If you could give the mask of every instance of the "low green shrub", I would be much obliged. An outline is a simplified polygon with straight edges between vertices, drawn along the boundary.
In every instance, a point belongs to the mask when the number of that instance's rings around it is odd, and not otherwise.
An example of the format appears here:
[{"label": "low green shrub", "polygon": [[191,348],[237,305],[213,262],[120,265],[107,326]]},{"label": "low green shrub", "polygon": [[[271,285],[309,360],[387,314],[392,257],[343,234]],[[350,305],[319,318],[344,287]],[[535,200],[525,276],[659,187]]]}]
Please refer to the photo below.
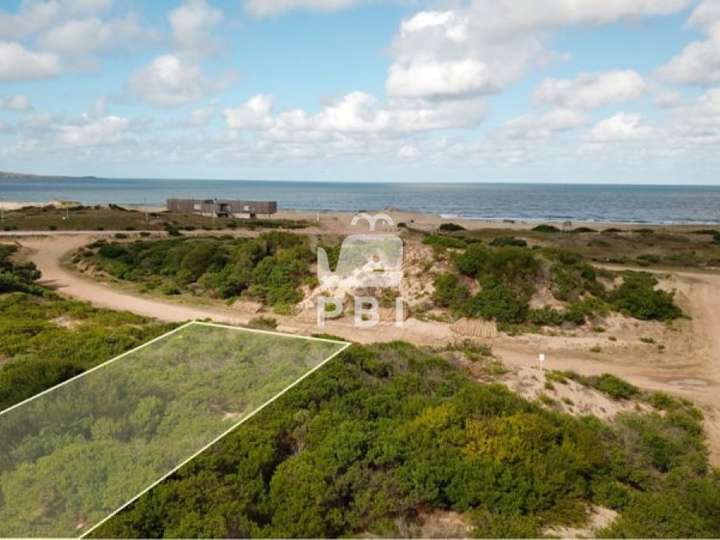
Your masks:
[{"label": "low green shrub", "polygon": [[609,293],[608,300],[616,309],[640,320],[657,320],[664,321],[676,319],[682,316],[682,311],[674,302],[674,293],[654,289],[658,283],[657,279],[650,274],[628,271],[623,274],[623,283],[614,290]]},{"label": "low green shrub", "polygon": [[504,247],[508,246],[521,247],[527,247],[528,245],[526,240],[513,237],[497,237],[491,241],[490,245],[496,247]]},{"label": "low green shrub", "polygon": [[541,224],[533,228],[532,231],[536,232],[545,233],[556,233],[560,232],[560,229],[555,226],[545,224]]},{"label": "low green shrub", "polygon": [[444,223],[439,226],[438,230],[444,232],[453,232],[466,231],[465,227],[462,226],[458,224],[452,223]]},{"label": "low green shrub", "polygon": [[456,274],[446,273],[438,276],[434,281],[435,290],[433,296],[435,303],[440,306],[450,308],[454,310],[460,310],[471,295],[467,286],[461,282],[460,278]]}]

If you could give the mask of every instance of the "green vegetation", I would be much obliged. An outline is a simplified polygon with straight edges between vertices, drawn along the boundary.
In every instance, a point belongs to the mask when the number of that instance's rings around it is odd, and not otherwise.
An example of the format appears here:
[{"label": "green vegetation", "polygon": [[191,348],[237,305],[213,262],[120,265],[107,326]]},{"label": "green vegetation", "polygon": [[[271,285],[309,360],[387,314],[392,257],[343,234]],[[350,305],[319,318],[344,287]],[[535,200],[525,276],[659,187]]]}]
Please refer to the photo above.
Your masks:
[{"label": "green vegetation", "polygon": [[556,233],[560,232],[560,229],[554,226],[545,224],[541,224],[533,228],[532,231],[542,233]]},{"label": "green vegetation", "polygon": [[[640,390],[633,385],[611,374],[603,374],[599,376],[583,376],[571,371],[551,371],[546,374],[547,379],[565,384],[568,379],[599,391],[616,400],[625,400],[643,397]],[[655,407],[661,409],[665,409],[675,404],[675,401],[670,397],[663,394],[655,394],[647,400]],[[661,407],[659,402],[655,401],[660,395],[668,400]]]},{"label": "green vegetation", "polygon": [[[658,282],[650,275],[631,272],[623,274],[623,283],[615,289],[608,291],[600,279],[614,276],[611,272],[596,269],[579,254],[555,247],[528,248],[525,241],[509,237],[496,237],[489,246],[476,241],[461,247],[462,239],[448,237],[459,251],[446,255],[463,279],[455,271],[436,276],[434,300],[438,306],[447,308],[456,316],[483,318],[510,325],[531,324],[536,326],[559,325],[566,323],[581,325],[594,318],[604,316],[614,310],[642,320],[671,320],[679,317],[683,314],[673,301],[673,294],[656,289]],[[565,305],[562,309],[546,306],[530,310],[530,299],[541,287],[550,291],[554,298]],[[434,246],[443,246],[444,236],[428,235],[424,241]],[[480,290],[472,297],[467,279],[475,280]]]},{"label": "green vegetation", "polygon": [[439,226],[439,230],[442,232],[454,232],[463,231],[467,230],[463,226],[453,223],[444,223]]},{"label": "green vegetation", "polygon": [[266,232],[255,239],[216,238],[212,237],[182,238],[152,241],[140,240],[130,243],[116,243],[98,242],[76,255],[75,262],[88,261],[98,269],[118,279],[139,283],[149,289],[155,289],[166,294],[189,293],[227,299],[243,296],[272,306],[279,312],[286,312],[302,299],[301,285],[311,282],[313,277],[309,269],[314,257],[307,238],[289,233]]},{"label": "green vegetation", "polygon": [[87,304],[63,299],[35,283],[40,276],[34,265],[13,263],[11,257],[15,251],[15,246],[0,245],[0,411],[135,347],[169,330],[170,326],[158,324],[137,315],[93,308]]},{"label": "green vegetation", "polygon": [[226,432],[280,392],[346,346],[342,343],[287,337],[194,323],[73,381],[5,413],[0,420],[0,537],[71,537],[83,533],[163,475]]},{"label": "green vegetation", "polygon": [[527,247],[527,241],[523,239],[519,239],[515,237],[497,237],[491,241],[490,245],[496,247],[504,247],[508,246],[521,247]]},{"label": "green vegetation", "polygon": [[448,362],[403,343],[352,348],[96,531],[95,537],[334,537],[363,535],[392,536],[408,534],[419,513],[446,510],[462,512],[477,537],[542,536],[545,526],[582,523],[588,504],[606,505],[620,512],[620,518],[603,533],[612,536],[647,537],[716,537],[720,532],[720,476],[708,467],[697,410],[665,395],[665,414],[626,414],[613,425],[545,410],[518,397],[501,386],[477,384]]},{"label": "green vegetation", "polygon": [[645,320],[658,320],[663,321],[675,319],[682,315],[680,308],[675,305],[673,299],[675,294],[655,289],[658,283],[657,279],[650,274],[634,272],[625,272],[623,276],[623,283],[608,295],[608,300],[616,309],[638,319]]},{"label": "green vegetation", "polygon": [[430,234],[423,241],[424,244],[434,247],[456,249],[464,249],[468,244],[465,240],[451,236],[436,234]]},{"label": "green vegetation", "polygon": [[228,218],[214,218],[193,214],[162,212],[147,212],[136,210],[131,210],[112,204],[108,206],[62,206],[28,207],[13,211],[6,211],[4,217],[4,228],[9,231],[18,230],[93,230],[124,231],[147,230],[157,231],[186,229],[224,230],[239,228],[254,230],[259,229],[301,229],[309,226],[308,222],[300,220],[270,219],[258,219],[252,220]]}]

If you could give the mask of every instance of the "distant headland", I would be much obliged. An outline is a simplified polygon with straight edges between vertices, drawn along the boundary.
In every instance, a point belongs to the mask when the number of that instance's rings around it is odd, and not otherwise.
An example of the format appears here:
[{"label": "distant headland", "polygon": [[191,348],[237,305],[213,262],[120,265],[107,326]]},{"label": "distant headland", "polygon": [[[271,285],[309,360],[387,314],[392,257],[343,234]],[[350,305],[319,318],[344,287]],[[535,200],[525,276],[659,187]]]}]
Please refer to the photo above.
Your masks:
[{"label": "distant headland", "polygon": [[91,180],[98,178],[94,176],[79,176],[57,175],[43,175],[27,173],[12,172],[0,171],[0,179],[28,179],[43,178],[66,179],[86,179]]}]

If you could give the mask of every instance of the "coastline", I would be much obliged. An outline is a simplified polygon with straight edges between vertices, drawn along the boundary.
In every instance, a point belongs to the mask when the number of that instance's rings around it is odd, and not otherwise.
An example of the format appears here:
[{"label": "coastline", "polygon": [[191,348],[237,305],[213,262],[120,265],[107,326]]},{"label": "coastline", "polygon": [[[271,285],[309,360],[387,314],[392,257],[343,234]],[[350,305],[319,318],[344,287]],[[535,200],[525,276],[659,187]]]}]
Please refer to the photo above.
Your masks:
[{"label": "coastline", "polygon": [[[368,210],[370,214],[384,213],[391,217],[395,225],[402,224],[421,230],[432,230],[444,223],[455,222],[470,230],[502,229],[507,230],[529,230],[541,224],[553,225],[561,229],[567,220],[563,219],[494,218],[468,217],[412,211],[390,208],[383,210]],[[312,211],[308,210],[282,209],[272,217],[276,219],[301,220],[322,224],[322,229],[340,233],[356,229],[350,224],[356,212],[329,210]],[[585,227],[598,230],[613,228],[630,231],[644,228],[665,229],[675,231],[695,230],[704,227],[720,227],[719,222],[651,222],[570,220],[572,228]],[[20,210],[27,207],[38,208],[52,205],[56,207],[72,206],[82,204],[77,202],[53,200],[42,202],[6,201],[0,201],[0,209],[7,212]],[[164,212],[166,207],[139,204],[120,205],[135,211]]]}]

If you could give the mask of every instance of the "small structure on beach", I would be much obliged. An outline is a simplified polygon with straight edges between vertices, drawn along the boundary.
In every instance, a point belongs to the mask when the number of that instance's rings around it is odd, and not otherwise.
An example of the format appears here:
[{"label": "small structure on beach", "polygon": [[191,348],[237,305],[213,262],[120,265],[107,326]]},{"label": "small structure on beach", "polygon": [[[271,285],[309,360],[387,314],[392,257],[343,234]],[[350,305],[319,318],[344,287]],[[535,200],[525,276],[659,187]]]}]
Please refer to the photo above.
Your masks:
[{"label": "small structure on beach", "polygon": [[211,217],[255,218],[259,215],[263,215],[270,216],[277,213],[278,209],[278,204],[274,201],[248,201],[232,200],[210,199],[201,200],[191,199],[168,199],[167,204],[167,209],[169,212],[182,213],[193,213]]}]

